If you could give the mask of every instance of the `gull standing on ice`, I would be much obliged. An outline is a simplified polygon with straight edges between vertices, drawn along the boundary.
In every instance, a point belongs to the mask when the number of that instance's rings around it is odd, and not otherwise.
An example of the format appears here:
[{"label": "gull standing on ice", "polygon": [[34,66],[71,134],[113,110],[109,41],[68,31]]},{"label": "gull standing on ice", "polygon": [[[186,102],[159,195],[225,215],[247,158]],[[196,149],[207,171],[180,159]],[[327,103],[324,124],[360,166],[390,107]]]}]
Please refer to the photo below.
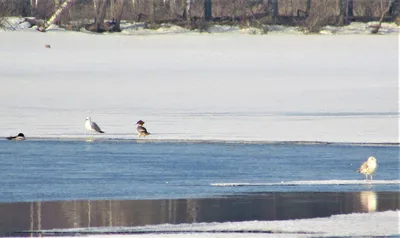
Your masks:
[{"label": "gull standing on ice", "polygon": [[91,121],[91,117],[87,117],[85,123],[85,127],[88,131],[92,132],[105,133],[105,132],[100,129],[100,128],[95,122]]},{"label": "gull standing on ice", "polygon": [[23,133],[20,133],[16,136],[14,136],[6,137],[7,140],[15,140],[20,141],[25,140],[25,137]]},{"label": "gull standing on ice", "polygon": [[373,157],[372,156],[368,158],[368,160],[363,163],[357,171],[359,173],[361,173],[365,175],[366,176],[366,180],[368,180],[368,175],[370,175],[371,182],[372,180],[372,175],[375,171],[377,167],[377,160]]},{"label": "gull standing on ice", "polygon": [[139,136],[139,137],[146,136],[150,134],[147,130],[143,125],[145,122],[141,120],[140,120],[136,123],[137,127],[137,132]]}]

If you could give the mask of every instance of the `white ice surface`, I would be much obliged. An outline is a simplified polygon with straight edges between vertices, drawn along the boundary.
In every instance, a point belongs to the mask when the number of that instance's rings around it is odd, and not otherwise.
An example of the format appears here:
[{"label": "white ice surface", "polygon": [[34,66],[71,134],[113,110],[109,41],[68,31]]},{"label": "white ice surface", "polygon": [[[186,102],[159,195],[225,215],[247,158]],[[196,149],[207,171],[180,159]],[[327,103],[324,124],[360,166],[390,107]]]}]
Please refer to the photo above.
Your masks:
[{"label": "white ice surface", "polygon": [[[107,237],[174,237],[178,238],[183,237],[219,237],[223,238],[228,237],[236,238],[241,237],[313,237],[336,236],[379,236],[400,235],[399,219],[400,211],[386,211],[384,212],[358,213],[339,215],[323,218],[301,219],[294,220],[272,221],[253,221],[239,222],[205,223],[184,224],[174,225],[170,224],[156,225],[152,225],[140,227],[109,227],[87,228],[78,228],[59,230],[48,230],[51,232],[59,231],[70,232],[79,232],[82,234],[89,232],[97,234],[88,237],[98,237],[105,233],[130,232],[144,232],[144,234],[114,235],[107,235]],[[275,232],[269,234],[265,232]]]},{"label": "white ice surface", "polygon": [[[306,141],[399,143],[398,82],[398,35],[338,35],[334,36],[314,35],[265,35],[259,36],[231,34],[210,34],[124,35],[101,35],[62,31],[51,31],[44,33],[33,31],[0,31],[0,136],[8,136],[22,132],[28,137],[41,137],[82,138],[86,136],[84,125],[85,118],[91,116],[106,133],[95,137],[127,139],[136,138],[135,122],[140,119],[146,122],[145,126],[152,134],[144,139],[169,140]],[[50,43],[50,50],[44,47]]]},{"label": "white ice surface", "polygon": [[306,181],[308,180],[304,180],[300,181],[284,181],[277,183],[248,183],[244,182],[226,183],[213,183],[209,185],[214,186],[220,187],[243,186],[291,186],[314,185],[366,185],[364,184],[373,185],[381,185],[396,184],[400,184],[400,180],[371,180],[373,181],[367,180],[317,180],[319,181],[314,180]]}]

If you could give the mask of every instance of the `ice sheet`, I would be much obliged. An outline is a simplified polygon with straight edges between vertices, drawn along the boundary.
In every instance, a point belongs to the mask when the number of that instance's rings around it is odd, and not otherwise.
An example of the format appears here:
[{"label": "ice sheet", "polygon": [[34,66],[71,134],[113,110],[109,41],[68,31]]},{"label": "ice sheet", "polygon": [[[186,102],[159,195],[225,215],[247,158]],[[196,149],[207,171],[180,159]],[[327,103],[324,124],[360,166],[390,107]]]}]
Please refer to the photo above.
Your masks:
[{"label": "ice sheet", "polygon": [[[146,122],[145,126],[152,134],[145,139],[167,140],[286,141],[312,141],[378,143],[399,143],[398,80],[398,35],[345,35],[335,36],[313,35],[265,35],[259,36],[226,34],[203,34],[133,35],[100,35],[62,31],[50,31],[46,33],[31,31],[0,32],[0,135],[7,136],[22,132],[28,137],[81,138],[87,136],[84,126],[85,118],[89,116],[107,133],[96,138],[136,139],[135,124],[139,119]],[[44,48],[49,43],[51,48]]]},{"label": "ice sheet", "polygon": [[366,180],[312,180],[306,181],[308,180],[304,180],[300,181],[283,181],[279,183],[247,183],[243,182],[229,183],[213,183],[209,185],[214,186],[220,187],[243,186],[290,186],[313,185],[356,185],[360,184],[364,185],[368,184],[369,185],[379,185],[396,184],[400,184],[400,180],[372,180],[374,181]]}]

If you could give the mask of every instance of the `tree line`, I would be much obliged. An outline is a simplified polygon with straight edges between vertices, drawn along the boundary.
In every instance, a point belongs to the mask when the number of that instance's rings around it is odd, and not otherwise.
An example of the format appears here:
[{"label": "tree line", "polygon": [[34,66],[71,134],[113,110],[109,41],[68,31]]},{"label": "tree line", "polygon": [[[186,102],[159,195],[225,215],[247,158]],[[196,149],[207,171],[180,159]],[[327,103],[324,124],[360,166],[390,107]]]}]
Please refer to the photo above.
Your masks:
[{"label": "tree line", "polygon": [[398,21],[400,0],[0,0],[0,18],[11,16],[32,17],[37,20],[27,19],[33,24],[39,25],[43,31],[49,24],[57,24],[70,30],[79,29],[83,27],[91,31],[99,32],[108,31],[120,31],[121,20],[136,22],[144,22],[148,28],[157,28],[163,23],[171,23],[192,29],[204,29],[211,24],[232,24],[250,27],[266,27],[272,24],[291,25],[303,27],[309,31],[317,31],[324,25],[343,25],[355,21],[368,21],[379,20],[379,27],[382,21]]}]

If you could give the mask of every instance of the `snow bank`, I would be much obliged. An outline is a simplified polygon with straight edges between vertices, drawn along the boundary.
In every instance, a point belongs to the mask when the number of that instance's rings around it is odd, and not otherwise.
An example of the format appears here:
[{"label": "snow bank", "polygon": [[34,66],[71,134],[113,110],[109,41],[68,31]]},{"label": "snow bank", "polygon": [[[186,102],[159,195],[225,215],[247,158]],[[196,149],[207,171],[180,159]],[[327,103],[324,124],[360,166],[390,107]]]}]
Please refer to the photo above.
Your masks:
[{"label": "snow bank", "polygon": [[[48,230],[43,232],[55,233],[60,233],[64,232],[68,234],[78,233],[88,235],[88,237],[98,237],[105,233],[107,237],[175,237],[222,237],[220,238],[231,237],[235,238],[242,237],[305,237],[316,236],[320,237],[331,236],[383,236],[400,235],[399,224],[400,211],[386,211],[384,212],[360,213],[341,215],[336,215],[326,218],[320,218],[278,221],[257,221],[235,222],[213,223],[202,223],[171,225],[172,224],[155,225],[139,227],[111,227],[89,228],[79,228],[59,230]],[[117,235],[121,233],[124,235]]]}]

